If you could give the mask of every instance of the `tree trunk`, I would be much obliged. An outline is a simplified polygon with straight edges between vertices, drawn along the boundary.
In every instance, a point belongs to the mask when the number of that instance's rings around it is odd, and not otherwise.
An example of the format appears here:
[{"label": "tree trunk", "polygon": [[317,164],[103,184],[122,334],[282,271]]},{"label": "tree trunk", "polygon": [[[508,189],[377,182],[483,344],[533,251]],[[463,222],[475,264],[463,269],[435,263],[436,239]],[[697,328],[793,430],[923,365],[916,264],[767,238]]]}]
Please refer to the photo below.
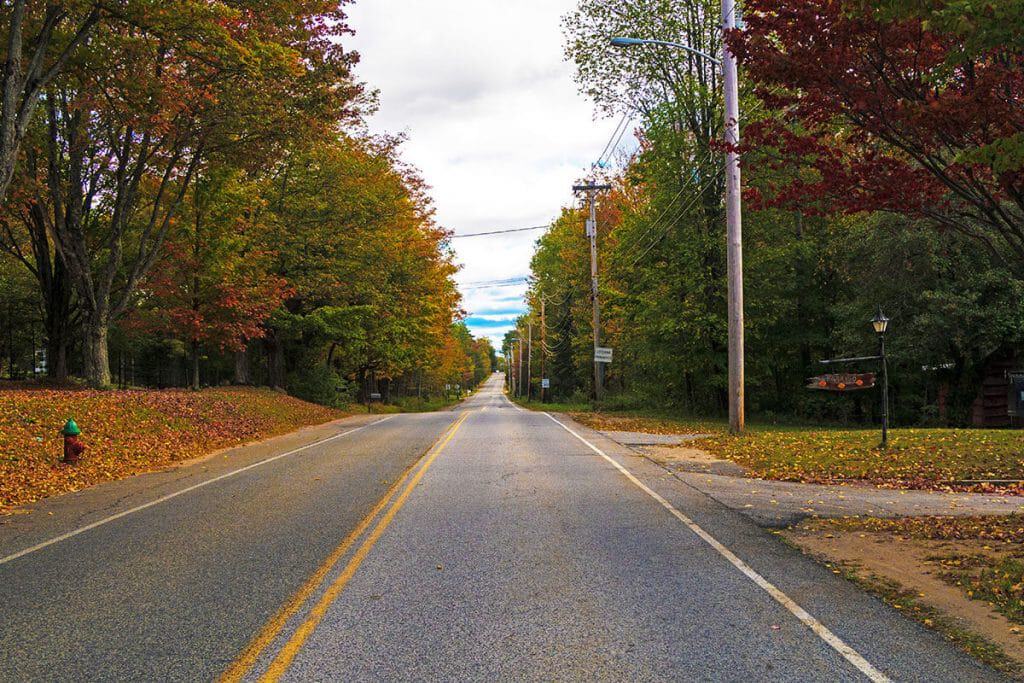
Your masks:
[{"label": "tree trunk", "polygon": [[237,385],[247,385],[251,383],[247,350],[243,350],[234,352],[234,383]]},{"label": "tree trunk", "polygon": [[198,340],[192,340],[192,368],[191,389],[198,392],[200,388],[200,367],[199,344]]},{"label": "tree trunk", "polygon": [[45,311],[44,322],[47,341],[47,373],[50,378],[62,382],[66,381],[68,374],[69,323],[71,315],[71,283],[62,260],[58,253],[53,260],[53,270],[45,296]]},{"label": "tree trunk", "polygon": [[85,366],[85,377],[90,386],[97,388],[109,388],[111,384],[107,340],[109,323],[104,315],[89,315],[83,325],[83,346]]},{"label": "tree trunk", "polygon": [[47,336],[47,373],[48,377],[59,382],[65,382],[68,376],[67,353],[67,339],[66,330],[63,325],[59,325],[59,332],[48,325]]},{"label": "tree trunk", "polygon": [[272,331],[266,338],[266,344],[268,352],[268,383],[271,388],[283,389],[285,385],[285,365],[283,344],[279,338],[276,331]]}]

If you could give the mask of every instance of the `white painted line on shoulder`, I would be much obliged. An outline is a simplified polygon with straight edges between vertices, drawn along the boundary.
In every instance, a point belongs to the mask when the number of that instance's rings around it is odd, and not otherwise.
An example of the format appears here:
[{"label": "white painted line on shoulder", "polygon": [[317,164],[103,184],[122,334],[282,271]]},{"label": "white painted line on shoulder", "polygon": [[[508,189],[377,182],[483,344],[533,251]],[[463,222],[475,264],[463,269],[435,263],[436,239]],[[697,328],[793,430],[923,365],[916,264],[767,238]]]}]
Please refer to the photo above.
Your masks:
[{"label": "white painted line on shoulder", "polygon": [[47,547],[71,538],[121,518],[146,509],[206,486],[303,451],[382,423],[395,417],[389,416],[370,423],[305,445],[220,475],[140,505],[96,521],[1,558],[0,565],[4,564]]},{"label": "white painted line on shoulder", "polygon": [[523,412],[530,412],[520,406],[510,399],[506,394],[502,393],[502,398],[504,398],[507,403],[517,410]]},{"label": "white painted line on shoulder", "polygon": [[669,502],[642,482],[626,468],[576,432],[548,413],[544,413],[549,418],[610,463],[630,481],[658,502],[668,511],[786,609],[868,678],[875,683],[891,683],[891,679],[876,668],[854,649],[848,645],[824,625],[725,546]]}]

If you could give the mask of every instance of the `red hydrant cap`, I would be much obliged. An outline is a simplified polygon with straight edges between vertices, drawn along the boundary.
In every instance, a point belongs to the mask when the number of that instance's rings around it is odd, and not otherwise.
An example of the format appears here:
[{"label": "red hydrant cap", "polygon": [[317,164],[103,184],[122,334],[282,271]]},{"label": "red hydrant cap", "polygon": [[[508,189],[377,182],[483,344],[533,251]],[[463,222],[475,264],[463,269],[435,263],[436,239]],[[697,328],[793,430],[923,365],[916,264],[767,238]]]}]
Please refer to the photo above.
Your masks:
[{"label": "red hydrant cap", "polygon": [[76,423],[73,419],[68,419],[61,432],[64,436],[77,436],[81,434],[81,431]]}]

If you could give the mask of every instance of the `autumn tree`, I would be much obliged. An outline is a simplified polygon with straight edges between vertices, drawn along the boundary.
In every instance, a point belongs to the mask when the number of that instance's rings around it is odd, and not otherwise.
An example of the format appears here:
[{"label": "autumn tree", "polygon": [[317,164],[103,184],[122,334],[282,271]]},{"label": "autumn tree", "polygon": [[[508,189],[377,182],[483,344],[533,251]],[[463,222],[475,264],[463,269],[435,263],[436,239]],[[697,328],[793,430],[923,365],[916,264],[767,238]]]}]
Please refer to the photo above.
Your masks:
[{"label": "autumn tree", "polygon": [[2,92],[0,96],[0,200],[4,200],[13,177],[22,143],[28,133],[44,92],[62,72],[81,47],[90,37],[100,22],[124,10],[127,3],[115,1],[107,3],[78,0],[51,0],[45,3],[14,0],[0,7],[0,28],[4,33],[4,46]]},{"label": "autumn tree", "polygon": [[[275,254],[273,270],[294,288],[282,311],[270,321],[266,341],[272,385],[285,386],[289,367],[328,365],[343,375],[353,375],[360,388],[370,376],[393,377],[428,362],[431,350],[439,348],[457,312],[458,296],[450,276],[456,271],[446,246],[447,233],[433,223],[431,207],[419,177],[397,159],[397,140],[343,137],[294,149],[270,181],[265,221],[269,221],[266,249]],[[288,348],[302,351],[288,358]]]},{"label": "autumn tree", "polygon": [[[851,0],[752,0],[745,5],[746,30],[734,33],[729,39],[768,109],[778,113],[747,128],[746,165],[776,170],[795,169],[758,189],[766,204],[822,211],[888,210],[922,218],[967,235],[1019,274],[1024,272],[1024,75],[1024,54],[1019,38],[1007,36],[1008,27],[1020,24],[1021,3],[971,3],[952,0],[933,3]],[[1016,13],[1017,23],[1002,21]]]},{"label": "autumn tree", "polygon": [[[46,94],[47,192],[33,199],[47,207],[49,232],[73,280],[82,310],[86,377],[94,385],[108,385],[107,334],[110,324],[134,305],[138,285],[157,261],[191,183],[204,162],[227,150],[255,159],[298,122],[329,130],[349,115],[361,89],[348,76],[352,58],[330,39],[346,31],[340,8],[311,0],[305,3],[259,4],[259,8],[216,6],[201,2],[141,7],[122,24],[98,29],[75,70],[64,75]],[[306,135],[317,127],[305,126]]]},{"label": "autumn tree", "polygon": [[152,334],[166,335],[186,341],[190,350],[192,364],[191,383],[194,390],[200,387],[199,361],[202,347],[233,353],[243,351],[248,343],[263,336],[265,322],[287,296],[288,286],[284,279],[268,273],[273,255],[260,250],[260,238],[251,217],[258,199],[236,169],[213,168],[204,170],[189,192],[189,196],[168,236],[164,256],[155,265],[146,279],[147,295],[133,315],[138,328]]}]

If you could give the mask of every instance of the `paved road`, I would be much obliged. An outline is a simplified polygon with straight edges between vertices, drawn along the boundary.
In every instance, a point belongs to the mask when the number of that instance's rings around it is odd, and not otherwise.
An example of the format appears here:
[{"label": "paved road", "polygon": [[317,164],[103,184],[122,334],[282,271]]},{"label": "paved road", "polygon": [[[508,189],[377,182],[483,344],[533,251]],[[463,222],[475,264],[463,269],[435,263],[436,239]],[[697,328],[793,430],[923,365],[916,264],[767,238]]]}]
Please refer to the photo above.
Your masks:
[{"label": "paved road", "polygon": [[[0,528],[0,680],[212,680],[226,673],[228,679],[347,680],[866,680],[998,680],[997,676],[926,631],[783,544],[745,516],[730,510],[607,438],[565,420],[517,409],[502,396],[497,378],[456,411],[394,417],[290,454],[296,447],[358,427],[343,425],[167,476],[147,484],[123,483],[70,502],[59,499],[18,521],[15,533]],[[101,525],[5,562],[13,553],[98,521]]]}]

